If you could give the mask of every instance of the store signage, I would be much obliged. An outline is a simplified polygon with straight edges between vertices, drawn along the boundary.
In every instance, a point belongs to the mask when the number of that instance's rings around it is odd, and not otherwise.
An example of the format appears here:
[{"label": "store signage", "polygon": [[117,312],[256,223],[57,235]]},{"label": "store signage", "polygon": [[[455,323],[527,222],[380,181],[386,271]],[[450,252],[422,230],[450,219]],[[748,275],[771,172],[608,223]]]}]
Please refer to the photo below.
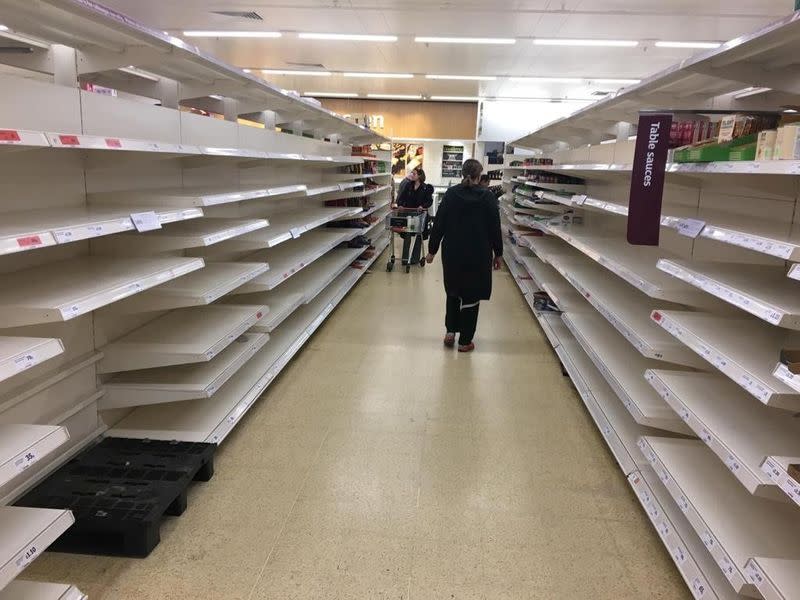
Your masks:
[{"label": "store signage", "polygon": [[640,114],[638,126],[629,200],[629,209],[627,233],[627,239],[630,244],[658,246],[659,240],[661,213],[666,164],[669,146],[672,115],[664,113]]}]

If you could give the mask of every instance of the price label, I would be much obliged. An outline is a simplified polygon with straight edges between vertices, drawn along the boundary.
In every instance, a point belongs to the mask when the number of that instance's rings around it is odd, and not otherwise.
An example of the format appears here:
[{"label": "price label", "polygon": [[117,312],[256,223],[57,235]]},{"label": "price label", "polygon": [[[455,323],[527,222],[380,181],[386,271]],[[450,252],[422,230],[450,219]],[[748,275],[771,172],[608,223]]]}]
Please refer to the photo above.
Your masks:
[{"label": "price label", "polygon": [[707,444],[711,444],[713,437],[711,433],[706,429],[705,428],[701,428],[700,432],[699,432],[701,440],[705,443]]},{"label": "price label", "polygon": [[736,569],[733,563],[727,555],[724,555],[719,559],[718,564],[720,568],[729,580],[735,575]]},{"label": "price label", "polygon": [[692,590],[696,598],[704,598],[706,593],[707,587],[707,583],[703,579],[699,577],[695,577],[692,581]]},{"label": "price label", "polygon": [[37,364],[37,359],[35,354],[31,353],[27,353],[14,359],[14,366],[16,371],[19,372],[27,369]]},{"label": "price label", "polygon": [[662,482],[666,484],[666,483],[670,481],[670,476],[666,470],[662,469],[659,474],[659,476]]},{"label": "price label", "polygon": [[657,528],[660,533],[663,537],[667,537],[670,534],[671,530],[669,525],[666,521],[662,521],[658,524]]},{"label": "price label", "polygon": [[707,530],[702,533],[701,538],[705,546],[710,550],[712,549],[715,544],[715,539],[711,533]]},{"label": "price label", "polygon": [[693,239],[697,238],[705,227],[706,223],[700,220],[686,218],[679,220],[677,230],[679,234]]},{"label": "price label", "polygon": [[0,130],[0,142],[7,143],[11,143],[20,142],[21,140],[20,136],[18,132],[14,130]]},{"label": "price label", "polygon": [[766,579],[763,573],[758,565],[751,560],[747,564],[745,570],[747,578],[749,581],[758,587],[764,584]]},{"label": "price label", "polygon": [[112,138],[106,138],[105,141],[107,147],[117,149],[122,148],[122,143],[120,139]]},{"label": "price label", "polygon": [[290,234],[293,239],[296,239],[300,237],[304,231],[304,227],[297,227],[290,229]]},{"label": "price label", "polygon": [[60,143],[65,146],[76,146],[80,145],[80,141],[78,136],[74,135],[59,135],[58,138]]},{"label": "price label", "polygon": [[[689,421],[690,415],[688,409],[682,407],[679,411],[679,414],[682,419],[683,420],[687,422]],[[665,391],[663,394],[665,397],[669,394]]]},{"label": "price label", "polygon": [[20,473],[24,471],[32,465],[39,459],[38,455],[36,451],[32,449],[30,449],[17,457],[14,461],[14,466],[17,472]]},{"label": "price label", "polygon": [[737,459],[733,455],[729,454],[728,455],[725,461],[726,465],[732,473],[737,473],[741,470],[741,466]]},{"label": "price label", "polygon": [[687,557],[684,549],[680,546],[677,546],[673,549],[672,554],[676,562],[680,564],[684,563]]},{"label": "price label", "polygon": [[31,545],[16,559],[15,564],[18,570],[21,571],[25,568],[37,557],[39,553],[39,549],[35,545]]},{"label": "price label", "polygon": [[686,496],[681,495],[678,499],[678,505],[682,512],[687,513],[689,510],[689,505],[688,500],[684,497]]},{"label": "price label", "polygon": [[31,248],[40,246],[44,243],[39,235],[35,235],[33,236],[26,236],[17,238],[16,241],[20,248]]},{"label": "price label", "polygon": [[153,211],[146,211],[148,212],[132,213],[131,216],[132,221],[138,232],[143,232],[160,229],[162,228],[158,215]]}]

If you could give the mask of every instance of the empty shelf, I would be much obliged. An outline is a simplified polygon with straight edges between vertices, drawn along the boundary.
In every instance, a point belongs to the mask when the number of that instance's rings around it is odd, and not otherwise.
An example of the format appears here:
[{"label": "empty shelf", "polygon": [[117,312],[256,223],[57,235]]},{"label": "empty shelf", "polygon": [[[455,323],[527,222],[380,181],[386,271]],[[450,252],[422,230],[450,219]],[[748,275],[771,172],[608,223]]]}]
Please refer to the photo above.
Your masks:
[{"label": "empty shelf", "polygon": [[787,332],[767,325],[750,318],[728,318],[700,312],[666,311],[653,311],[652,319],[664,329],[713,366],[761,402],[770,406],[795,410],[800,410],[800,393],[772,376],[772,372],[778,359]]},{"label": "empty shelf", "polygon": [[209,362],[190,364],[128,372],[117,376],[104,384],[105,394],[99,403],[99,409],[107,409],[160,404],[212,397],[269,339],[269,335],[260,333],[246,333],[239,337]]},{"label": "empty shelf", "polygon": [[58,448],[69,440],[69,434],[66,428],[58,426],[42,425],[10,424],[0,424],[0,488],[38,461]]},{"label": "empty shelf", "polygon": [[0,382],[10,378],[19,373],[63,353],[65,349],[60,339],[46,338],[4,337],[0,336]]},{"label": "empty shelf", "polygon": [[767,558],[758,557],[750,559],[745,568],[748,579],[756,588],[765,600],[794,600],[797,596],[797,592],[800,588],[800,561],[775,558]]},{"label": "empty shelf", "polygon": [[87,257],[77,259],[49,264],[4,275],[4,286],[0,293],[0,327],[11,327],[69,320],[204,267],[203,259],[178,257],[166,258],[123,258]]},{"label": "empty shelf", "polygon": [[663,363],[641,356],[600,316],[592,313],[580,314],[564,314],[564,322],[633,417],[636,422],[642,425],[673,432],[691,434],[691,430],[645,381],[644,374],[647,369],[656,369],[664,366]]},{"label": "empty shelf", "polygon": [[298,238],[303,234],[340,217],[345,216],[351,217],[361,208],[355,207],[335,207],[315,206],[284,213],[273,214],[269,216],[270,225],[268,229],[246,234],[226,245],[231,248],[257,250],[263,248],[271,248],[289,240]]},{"label": "empty shelf", "polygon": [[0,530],[3,534],[0,540],[0,589],[2,589],[21,572],[75,522],[71,512],[67,510],[42,509],[11,506],[0,506]]},{"label": "empty shelf", "polygon": [[[762,472],[790,499],[799,506],[800,504],[800,481],[797,480],[794,471],[800,462],[800,456],[768,456],[761,465]],[[788,472],[792,469],[793,473]]]},{"label": "empty shelf", "polygon": [[759,318],[777,326],[800,330],[800,286],[786,279],[784,267],[714,262],[692,262],[662,259],[658,263],[659,269]]},{"label": "empty shelf", "polygon": [[646,465],[640,472],[631,473],[628,477],[629,482],[637,497],[687,585],[696,599],[736,600],[741,598],[730,587],[720,568],[686,518],[680,511],[652,468]]},{"label": "empty shelf", "polygon": [[0,590],[0,600],[86,600],[86,596],[73,586],[65,584],[57,584],[18,580],[14,580],[2,590]]},{"label": "empty shelf", "polygon": [[749,595],[758,594],[747,578],[745,569],[749,558],[759,556],[787,559],[800,559],[800,541],[796,534],[800,525],[800,515],[795,506],[755,496],[747,492],[719,459],[698,440],[685,440],[644,437],[640,439],[640,447],[669,492],[715,559],[735,591]]},{"label": "empty shelf", "polygon": [[557,256],[550,259],[554,269],[559,273],[643,356],[676,364],[695,367],[703,367],[704,363],[650,319],[650,314],[654,307],[660,306],[666,308],[673,306],[680,308],[665,301],[651,298],[636,290],[631,290],[630,286],[618,278],[611,277],[596,263],[584,257],[566,258]]},{"label": "empty shelf", "polygon": [[303,269],[307,267],[341,243],[354,237],[359,233],[350,229],[341,230],[331,228],[311,232],[299,239],[272,249],[262,250],[247,256],[246,261],[267,262],[270,266],[269,271],[255,278],[248,283],[234,291],[235,295],[269,290],[273,289]]},{"label": "empty shelf", "polygon": [[137,312],[168,310],[185,307],[208,305],[255,278],[267,272],[269,266],[265,263],[207,262],[204,268],[174,281],[162,285],[124,301],[114,306],[115,311],[132,313]]},{"label": "empty shelf", "polygon": [[632,246],[622,239],[592,236],[583,226],[548,226],[548,231],[561,238],[581,252],[652,298],[694,306],[709,305],[708,299],[702,293],[695,290],[689,285],[668,276],[656,266],[671,254],[662,248],[647,246]]},{"label": "empty shelf", "polygon": [[542,291],[546,292],[556,305],[563,311],[569,311],[580,310],[586,303],[582,296],[572,288],[556,270],[549,265],[545,264],[535,256],[529,256],[521,259],[522,264],[529,275]]},{"label": "empty shelf", "polygon": [[570,336],[564,335],[556,352],[579,393],[586,407],[623,472],[627,475],[647,465],[637,447],[639,436],[651,434],[658,435],[659,431],[639,425],[633,421],[630,414],[625,410],[616,394],[609,386],[578,342]]},{"label": "empty shelf", "polygon": [[581,253],[560,239],[556,237],[537,235],[525,235],[518,238],[518,244],[525,246],[531,249],[544,264],[549,264],[553,261],[559,258],[581,258]]},{"label": "empty shelf", "polygon": [[250,232],[268,227],[269,223],[266,219],[250,219],[216,218],[205,217],[201,219],[180,222],[159,230],[142,233],[129,233],[103,239],[98,242],[98,251],[118,253],[144,249],[148,252],[162,252],[210,246],[244,235]]},{"label": "empty shelf", "polygon": [[233,296],[224,300],[225,304],[263,304],[269,307],[269,312],[250,331],[271,333],[300,306],[305,302],[306,296],[304,291],[290,288],[288,284],[267,292],[262,292]]},{"label": "empty shelf", "polygon": [[783,259],[796,261],[800,260],[800,236],[790,222],[770,221],[746,215],[740,215],[729,213],[714,212],[701,214],[698,218],[705,220],[705,225],[700,235],[705,238],[755,251],[761,253]]},{"label": "empty shelf", "polygon": [[13,253],[120,233],[134,230],[135,226],[131,216],[134,213],[153,211],[161,224],[201,217],[203,213],[199,210],[185,211],[139,208],[134,205],[130,205],[125,208],[90,207],[60,208],[4,213],[0,225],[0,255]]},{"label": "empty shelf", "polygon": [[214,306],[177,309],[156,319],[102,348],[104,356],[97,369],[101,373],[111,373],[209,361],[262,318],[268,309],[264,306],[246,306],[212,305]]},{"label": "empty shelf", "polygon": [[800,455],[800,425],[791,413],[772,410],[760,404],[729,380],[717,374],[649,370],[645,376],[652,386],[736,477],[749,493],[777,499],[784,497],[761,468],[764,459],[773,454]]},{"label": "empty shelf", "polygon": [[188,207],[204,207],[278,196],[300,193],[305,193],[306,185],[290,185],[265,188],[252,188],[236,190],[224,189],[202,189],[180,188],[148,190],[138,190],[97,193],[89,194],[89,202],[94,203],[126,204],[136,203],[151,206]]},{"label": "empty shelf", "polygon": [[387,207],[391,204],[391,200],[387,198],[385,201],[379,201],[375,204],[366,208],[357,207],[354,212],[339,217],[334,220],[341,220],[360,219],[379,211]]}]

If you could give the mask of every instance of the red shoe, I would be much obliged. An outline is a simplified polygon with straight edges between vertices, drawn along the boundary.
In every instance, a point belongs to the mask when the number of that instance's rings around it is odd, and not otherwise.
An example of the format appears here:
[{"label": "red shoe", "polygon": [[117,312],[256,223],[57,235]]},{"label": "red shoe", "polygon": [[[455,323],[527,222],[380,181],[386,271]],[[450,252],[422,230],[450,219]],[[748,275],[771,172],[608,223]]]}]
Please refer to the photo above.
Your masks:
[{"label": "red shoe", "polygon": [[458,350],[458,352],[466,353],[471,352],[475,349],[475,344],[471,342],[472,343],[470,343],[466,345],[459,345]]},{"label": "red shoe", "polygon": [[444,345],[449,348],[451,348],[455,346],[455,337],[456,339],[455,333],[447,333],[444,339]]}]

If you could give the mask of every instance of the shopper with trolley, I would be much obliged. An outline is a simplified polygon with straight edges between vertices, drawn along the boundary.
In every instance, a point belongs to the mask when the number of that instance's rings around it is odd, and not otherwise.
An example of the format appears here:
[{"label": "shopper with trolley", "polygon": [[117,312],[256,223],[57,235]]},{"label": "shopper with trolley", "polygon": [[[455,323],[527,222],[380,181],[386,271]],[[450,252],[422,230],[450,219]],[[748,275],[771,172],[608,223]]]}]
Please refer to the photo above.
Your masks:
[{"label": "shopper with trolley", "polygon": [[493,194],[479,184],[483,166],[476,160],[468,159],[462,167],[463,182],[446,192],[438,209],[429,242],[429,253],[426,258],[428,263],[432,262],[441,244],[446,296],[446,335],[444,339],[445,346],[453,348],[459,333],[458,352],[471,352],[475,347],[473,340],[477,325],[480,300],[490,300],[492,288],[492,269],[500,269],[503,249],[499,210]]},{"label": "shopper with trolley", "polygon": [[[418,212],[425,212],[432,206],[434,189],[431,185],[426,183],[426,174],[420,166],[409,172],[405,179],[401,182],[396,202],[397,208],[402,211],[411,213]],[[419,234],[407,233],[402,234],[403,241],[402,264],[407,266],[417,263],[421,263],[423,239],[421,231]],[[413,250],[409,259],[412,241],[413,241]]]}]

